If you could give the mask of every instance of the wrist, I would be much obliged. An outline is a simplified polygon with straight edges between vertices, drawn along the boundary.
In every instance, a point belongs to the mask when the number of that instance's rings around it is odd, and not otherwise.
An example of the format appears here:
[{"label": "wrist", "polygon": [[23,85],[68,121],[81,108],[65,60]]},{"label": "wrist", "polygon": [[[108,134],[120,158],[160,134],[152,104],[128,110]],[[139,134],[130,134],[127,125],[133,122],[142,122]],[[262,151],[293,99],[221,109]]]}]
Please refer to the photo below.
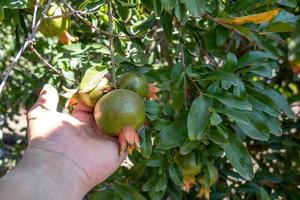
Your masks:
[{"label": "wrist", "polygon": [[88,188],[86,182],[86,178],[84,172],[77,169],[74,163],[63,155],[42,149],[33,147],[28,147],[18,165],[9,174],[5,176],[0,184],[1,186],[14,187],[18,188],[18,192],[14,193],[11,199],[18,199],[18,196],[23,196],[22,199],[82,199],[86,192],[88,192]]}]

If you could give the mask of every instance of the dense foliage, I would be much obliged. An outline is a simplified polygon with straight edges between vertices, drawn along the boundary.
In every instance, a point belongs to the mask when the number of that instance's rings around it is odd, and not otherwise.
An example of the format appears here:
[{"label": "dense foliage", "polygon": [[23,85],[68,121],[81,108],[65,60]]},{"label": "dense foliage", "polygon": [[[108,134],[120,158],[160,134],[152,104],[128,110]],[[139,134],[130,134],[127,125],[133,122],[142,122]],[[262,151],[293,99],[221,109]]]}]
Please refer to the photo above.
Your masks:
[{"label": "dense foliage", "polygon": [[[71,27],[69,31],[79,41],[68,45],[62,45],[57,37],[47,38],[38,31],[33,46],[40,55],[61,73],[55,73],[40,60],[35,53],[28,48],[15,66],[1,97],[0,106],[0,130],[4,135],[1,145],[0,158],[1,175],[15,164],[26,145],[26,137],[16,136],[12,124],[23,109],[28,109],[34,102],[42,85],[47,82],[56,86],[61,94],[66,94],[66,88],[77,88],[85,71],[91,67],[112,70],[111,57],[115,61],[117,77],[127,72],[134,71],[144,74],[149,83],[156,82],[160,90],[158,99],[145,101],[147,117],[146,126],[140,130],[141,152],[134,151],[123,166],[107,180],[94,188],[88,195],[90,199],[192,199],[201,198],[222,199],[226,196],[230,199],[300,199],[300,123],[295,113],[290,108],[291,103],[296,111],[300,96],[300,81],[296,70],[292,70],[291,63],[300,58],[299,54],[299,35],[292,34],[297,24],[300,2],[295,0],[112,0],[113,28],[113,36],[109,31],[109,9],[105,0],[95,0],[75,1],[60,2],[71,18]],[[5,70],[31,31],[34,10],[31,3],[26,0],[1,0],[0,5],[0,58],[0,72]],[[109,47],[109,38],[113,39],[114,55]],[[67,100],[62,97],[60,107],[62,111]],[[45,5],[38,9],[43,10]]]}]

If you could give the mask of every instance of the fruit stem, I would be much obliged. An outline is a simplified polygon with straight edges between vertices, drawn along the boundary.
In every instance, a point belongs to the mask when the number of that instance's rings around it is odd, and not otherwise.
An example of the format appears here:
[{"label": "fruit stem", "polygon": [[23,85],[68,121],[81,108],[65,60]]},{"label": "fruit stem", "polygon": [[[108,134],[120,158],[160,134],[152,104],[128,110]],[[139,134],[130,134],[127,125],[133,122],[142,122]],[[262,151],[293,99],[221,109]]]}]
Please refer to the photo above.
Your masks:
[{"label": "fruit stem", "polygon": [[114,38],[113,31],[113,20],[112,7],[111,0],[107,0],[108,7],[109,23],[109,34],[110,32],[109,39],[109,48],[111,59],[111,66],[112,84],[115,89],[116,87],[116,71],[114,55],[114,49],[113,42]]}]

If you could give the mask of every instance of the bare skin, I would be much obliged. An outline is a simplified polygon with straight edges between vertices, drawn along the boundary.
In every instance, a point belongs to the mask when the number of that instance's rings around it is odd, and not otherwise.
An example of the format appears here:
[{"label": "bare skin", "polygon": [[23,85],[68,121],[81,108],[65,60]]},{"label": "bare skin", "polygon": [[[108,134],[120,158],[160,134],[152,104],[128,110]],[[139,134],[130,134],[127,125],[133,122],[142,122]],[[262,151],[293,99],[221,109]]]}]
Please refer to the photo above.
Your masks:
[{"label": "bare skin", "polygon": [[65,114],[57,112],[58,96],[56,89],[49,85],[45,85],[38,100],[31,110],[28,115],[28,127],[29,145],[24,154],[23,158],[11,172],[0,179],[0,199],[24,200],[47,199],[57,200],[64,199],[82,199],[85,194],[94,186],[107,178],[120,166],[126,155],[119,156],[119,146],[117,140],[102,134],[96,126],[91,109],[80,102],[72,115]]}]

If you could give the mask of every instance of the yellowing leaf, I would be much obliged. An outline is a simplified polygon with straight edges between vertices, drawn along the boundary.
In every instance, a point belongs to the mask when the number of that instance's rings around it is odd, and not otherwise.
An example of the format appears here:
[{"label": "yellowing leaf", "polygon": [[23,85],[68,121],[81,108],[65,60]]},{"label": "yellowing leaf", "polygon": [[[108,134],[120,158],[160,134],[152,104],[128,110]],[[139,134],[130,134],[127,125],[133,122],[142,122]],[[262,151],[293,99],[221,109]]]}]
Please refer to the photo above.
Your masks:
[{"label": "yellowing leaf", "polygon": [[275,9],[273,10],[256,14],[247,16],[238,17],[231,19],[226,19],[223,21],[230,24],[241,25],[242,25],[246,23],[252,23],[259,24],[270,21],[272,19],[279,14],[279,9]]}]

